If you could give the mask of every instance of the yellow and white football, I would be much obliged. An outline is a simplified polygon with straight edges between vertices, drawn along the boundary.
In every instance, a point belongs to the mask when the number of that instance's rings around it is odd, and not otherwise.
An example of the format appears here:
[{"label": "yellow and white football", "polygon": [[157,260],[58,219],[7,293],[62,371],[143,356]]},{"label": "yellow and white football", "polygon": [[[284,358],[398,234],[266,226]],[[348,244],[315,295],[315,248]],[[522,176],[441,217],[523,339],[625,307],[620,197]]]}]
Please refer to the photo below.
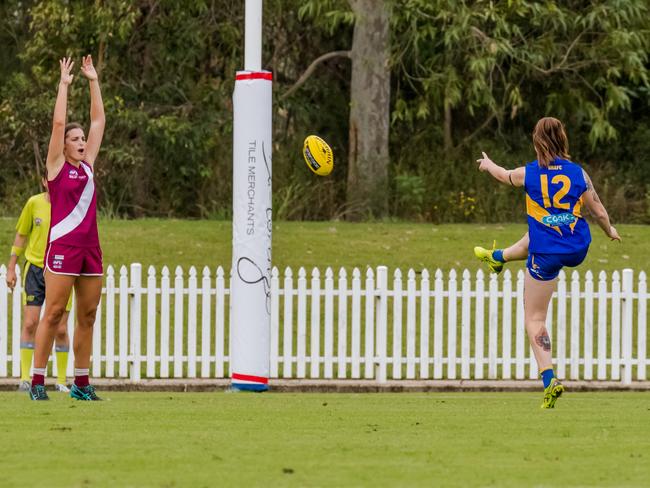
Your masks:
[{"label": "yellow and white football", "polygon": [[305,139],[303,149],[303,155],[308,167],[316,174],[322,176],[329,175],[333,169],[334,163],[333,156],[333,152],[331,148],[324,140],[319,137],[314,135],[310,135]]}]

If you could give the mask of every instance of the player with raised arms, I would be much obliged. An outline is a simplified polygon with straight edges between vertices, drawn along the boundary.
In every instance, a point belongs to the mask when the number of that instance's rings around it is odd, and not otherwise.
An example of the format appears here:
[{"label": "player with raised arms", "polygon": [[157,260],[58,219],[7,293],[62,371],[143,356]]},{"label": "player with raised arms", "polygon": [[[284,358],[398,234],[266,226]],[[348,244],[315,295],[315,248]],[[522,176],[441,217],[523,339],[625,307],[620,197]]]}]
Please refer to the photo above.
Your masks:
[{"label": "player with raised arms", "polygon": [[[51,208],[46,176],[41,180],[45,191],[29,198],[24,206],[16,225],[16,233],[7,268],[6,282],[9,288],[13,290],[17,282],[16,265],[21,255],[25,254],[25,265],[23,269],[23,290],[22,294],[23,310],[23,317],[20,341],[20,353],[21,375],[19,391],[28,391],[31,386],[29,379],[34,349],[35,334],[45,297],[44,260],[50,225]],[[71,294],[57,329],[55,351],[58,369],[57,374],[56,391],[69,392],[66,383],[66,371],[68,359],[69,341],[67,330],[67,317],[72,305]]]},{"label": "player with raised arms", "polygon": [[57,326],[64,312],[70,292],[74,288],[77,307],[77,319],[74,337],[74,382],[70,390],[70,397],[82,400],[100,400],[89,380],[89,369],[94,320],[101,295],[103,268],[96,219],[96,193],[94,179],[94,164],[101,145],[105,124],[105,117],[98,77],[90,55],[82,58],[81,72],[89,81],[91,102],[90,107],[90,126],[87,142],[82,127],[77,123],[66,124],[68,89],[73,79],[71,72],[74,62],[69,58],[60,59],[60,79],[54,110],[52,130],[47,157],[47,174],[51,203],[51,224],[45,260],[45,279],[46,287],[45,312],[37,328],[32,382],[29,396],[34,400],[49,400],[44,385],[46,367]]},{"label": "player with raised arms", "polygon": [[[545,325],[548,306],[556,287],[558,273],[564,266],[575,267],[582,263],[587,254],[591,240],[589,227],[581,212],[583,207],[590,212],[608,237],[613,240],[621,240],[597,194],[587,173],[577,164],[569,160],[568,141],[563,124],[557,118],[545,117],[537,122],[532,137],[537,159],[523,167],[508,171],[495,163],[484,153],[482,158],[478,159],[479,170],[488,172],[499,182],[518,187],[523,186],[525,190],[528,227],[528,233],[511,250],[510,259],[523,259],[523,249],[526,249],[527,263],[524,290],[525,327],[538,365],[544,388],[543,408],[553,408],[565,388],[555,377],[552,364],[551,341]],[[504,252],[490,251],[490,259],[497,263],[504,262]]]}]

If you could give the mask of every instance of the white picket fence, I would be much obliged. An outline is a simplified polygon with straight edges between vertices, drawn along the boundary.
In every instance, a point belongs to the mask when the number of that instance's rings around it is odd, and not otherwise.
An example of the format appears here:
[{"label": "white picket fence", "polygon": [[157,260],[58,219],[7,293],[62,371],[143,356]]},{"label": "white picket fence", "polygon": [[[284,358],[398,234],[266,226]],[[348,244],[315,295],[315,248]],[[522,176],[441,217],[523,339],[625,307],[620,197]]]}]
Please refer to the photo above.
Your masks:
[{"label": "white picket fence", "polygon": [[[271,377],[295,378],[436,379],[537,379],[537,368],[525,335],[523,305],[523,271],[518,271],[514,282],[510,271],[486,277],[483,272],[436,271],[432,279],[428,272],[393,270],[391,287],[386,266],[365,271],[339,269],[337,276],[330,267],[325,271],[299,269],[296,277],[289,267],[283,275],[274,267],[271,282]],[[228,279],[222,268],[202,270],[201,277],[193,266],[187,276],[179,266],[172,275],[166,266],[160,272],[149,266],[144,282],[140,263],[118,269],[108,266],[94,333],[91,373],[94,377],[147,378],[227,378],[229,361]],[[562,271],[557,291],[550,306],[547,326],[552,339],[557,375],[561,378],[593,380],[619,380],[626,384],[645,379],[650,364],[647,339],[647,289],[645,272],[635,273],[628,269],[610,275],[600,271],[596,282],[590,270],[582,277],[574,270],[569,281]],[[5,284],[6,267],[0,265],[0,377],[19,376],[20,367],[21,283],[12,294]],[[73,335],[74,314],[70,314],[69,329]],[[66,368],[72,374],[72,357]]]}]

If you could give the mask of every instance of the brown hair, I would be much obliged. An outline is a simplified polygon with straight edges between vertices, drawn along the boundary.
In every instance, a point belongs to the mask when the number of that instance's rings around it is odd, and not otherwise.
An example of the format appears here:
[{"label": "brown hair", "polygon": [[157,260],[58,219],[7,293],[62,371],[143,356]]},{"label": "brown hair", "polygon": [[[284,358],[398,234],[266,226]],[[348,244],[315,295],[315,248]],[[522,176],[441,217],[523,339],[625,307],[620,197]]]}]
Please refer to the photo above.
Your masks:
[{"label": "brown hair", "polygon": [[538,158],[538,164],[542,167],[548,167],[551,162],[558,157],[566,159],[570,157],[568,151],[569,147],[565,129],[561,121],[552,117],[544,117],[538,121],[532,134],[533,142]]},{"label": "brown hair", "polygon": [[65,125],[64,138],[66,137],[68,132],[71,130],[76,129],[81,129],[83,132],[83,128],[80,123],[72,122]]}]

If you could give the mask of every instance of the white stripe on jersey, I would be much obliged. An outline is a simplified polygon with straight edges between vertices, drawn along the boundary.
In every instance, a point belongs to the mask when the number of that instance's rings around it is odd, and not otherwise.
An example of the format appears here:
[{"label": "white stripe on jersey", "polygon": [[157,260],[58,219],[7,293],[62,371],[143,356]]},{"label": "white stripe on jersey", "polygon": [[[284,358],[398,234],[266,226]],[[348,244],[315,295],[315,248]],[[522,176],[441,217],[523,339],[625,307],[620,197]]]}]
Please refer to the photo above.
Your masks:
[{"label": "white stripe on jersey", "polygon": [[85,164],[81,161],[80,165],[88,177],[86,185],[76,206],[65,218],[51,228],[50,237],[50,243],[70,233],[82,223],[90,207],[95,188],[92,171],[87,168]]}]

